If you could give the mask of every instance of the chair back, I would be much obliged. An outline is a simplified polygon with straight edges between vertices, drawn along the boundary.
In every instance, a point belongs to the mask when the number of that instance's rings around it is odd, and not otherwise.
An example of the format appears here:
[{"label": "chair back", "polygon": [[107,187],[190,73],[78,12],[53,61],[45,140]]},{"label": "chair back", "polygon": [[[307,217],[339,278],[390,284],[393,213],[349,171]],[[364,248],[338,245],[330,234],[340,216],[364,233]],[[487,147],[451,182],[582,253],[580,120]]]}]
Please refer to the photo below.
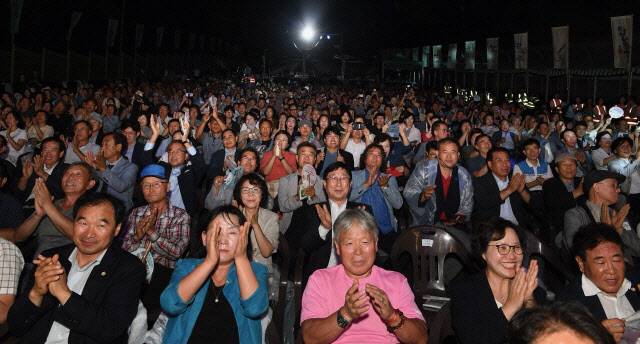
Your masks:
[{"label": "chair back", "polygon": [[419,226],[407,230],[400,234],[394,243],[391,252],[391,261],[395,270],[400,269],[400,263],[399,259],[402,254],[407,253],[411,256],[413,271],[413,284],[412,288],[415,295],[425,294],[439,296],[446,296],[444,276],[444,262],[446,257],[452,254],[457,255],[466,266],[471,263],[471,255],[461,242],[446,231],[445,227],[429,226]]},{"label": "chair back", "polygon": [[[528,267],[531,257],[543,258],[545,263],[544,272],[543,276],[539,276],[544,281],[547,288],[555,292],[565,286],[566,282],[571,280],[576,277],[576,273],[564,263],[559,253],[541,240],[532,233],[523,229],[525,247],[523,251],[523,266]],[[555,270],[556,274],[550,274]]]}]

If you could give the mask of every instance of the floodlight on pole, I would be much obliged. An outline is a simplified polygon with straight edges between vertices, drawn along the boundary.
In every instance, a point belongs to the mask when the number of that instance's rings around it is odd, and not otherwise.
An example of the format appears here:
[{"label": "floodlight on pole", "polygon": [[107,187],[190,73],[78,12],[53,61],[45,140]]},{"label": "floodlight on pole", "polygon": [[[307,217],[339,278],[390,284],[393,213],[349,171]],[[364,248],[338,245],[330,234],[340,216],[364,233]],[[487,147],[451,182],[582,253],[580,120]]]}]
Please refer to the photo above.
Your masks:
[{"label": "floodlight on pole", "polygon": [[308,26],[306,26],[301,32],[301,38],[306,41],[311,41],[315,36],[315,31],[312,27]]}]

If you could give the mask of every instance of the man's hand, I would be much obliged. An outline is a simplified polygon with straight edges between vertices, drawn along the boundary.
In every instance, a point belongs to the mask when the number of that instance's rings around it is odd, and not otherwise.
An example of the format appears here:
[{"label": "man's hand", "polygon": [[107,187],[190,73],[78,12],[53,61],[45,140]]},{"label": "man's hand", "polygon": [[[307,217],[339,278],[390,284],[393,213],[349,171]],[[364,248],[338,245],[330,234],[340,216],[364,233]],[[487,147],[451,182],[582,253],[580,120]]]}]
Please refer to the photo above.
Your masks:
[{"label": "man's hand", "polygon": [[35,173],[42,178],[46,173],[44,170],[44,161],[41,155],[35,155],[34,158],[34,162],[33,166],[34,170]]},{"label": "man's hand", "polygon": [[617,212],[613,209],[611,215],[609,213],[609,209],[607,205],[603,203],[601,207],[601,222],[609,225],[615,228],[617,232],[621,235],[623,230],[623,224],[625,219],[628,214],[630,209],[630,205],[626,204]]},{"label": "man's hand", "polygon": [[426,186],[423,192],[420,196],[420,202],[424,202],[430,199],[436,188],[436,185],[430,185]]},{"label": "man's hand", "polygon": [[377,176],[377,170],[375,173],[371,172],[370,172],[368,177],[364,184],[365,188],[366,189],[367,189],[376,182]]},{"label": "man's hand", "polygon": [[326,204],[322,205],[322,207],[318,204],[316,204],[315,207],[319,218],[323,227],[327,229],[331,229],[331,216],[328,209]]},{"label": "man's hand", "polygon": [[37,178],[33,190],[36,202],[38,202],[40,207],[44,208],[50,204],[52,205],[52,200],[53,198],[50,193],[44,181],[40,178]]},{"label": "man's hand", "polygon": [[341,154],[338,152],[338,155],[336,160],[344,163],[345,161]]},{"label": "man's hand", "polygon": [[97,154],[96,155],[93,160],[94,160],[95,168],[102,172],[104,172],[105,171],[107,167],[106,164],[106,160],[104,157],[104,151],[101,149],[99,153]]},{"label": "man's hand", "polygon": [[510,194],[519,190],[519,189],[521,182],[524,178],[525,177],[521,174],[514,174],[509,181],[507,188],[508,189]]},{"label": "man's hand", "polygon": [[157,208],[153,208],[150,214],[150,218],[146,225],[147,226],[142,227],[147,235],[151,235],[154,232],[157,218],[158,214],[158,210]]},{"label": "man's hand", "polygon": [[625,329],[625,321],[621,319],[615,318],[610,319],[604,319],[601,323],[606,329],[613,337],[616,343],[620,342],[623,337]]},{"label": "man's hand", "polygon": [[388,182],[391,176],[392,175],[386,174],[381,174],[378,179],[378,182],[380,189],[388,187]]},{"label": "man's hand", "polygon": [[351,323],[353,320],[358,318],[367,311],[370,307],[367,303],[369,300],[369,298],[363,296],[367,293],[366,289],[358,292],[358,280],[354,279],[352,286],[348,290],[345,296],[345,302],[343,306],[340,310],[340,314],[346,319],[348,323]]},{"label": "man's hand", "polygon": [[586,162],[586,156],[584,152],[582,151],[576,151],[575,156],[578,161],[583,164]]},{"label": "man's hand", "polygon": [[59,257],[56,253],[51,260],[52,265],[54,265],[59,273],[57,276],[59,278],[49,283],[49,290],[52,295],[57,298],[61,305],[64,305],[67,301],[71,294],[67,284],[67,277],[66,273],[64,269],[58,261]]},{"label": "man's hand", "polygon": [[310,186],[312,185],[308,186],[303,190],[305,196],[307,196],[311,199],[315,199],[316,197],[315,190],[314,186]]},{"label": "man's hand", "polygon": [[49,290],[48,284],[53,281],[58,279],[58,276],[61,272],[61,267],[57,267],[52,264],[51,258],[46,258],[40,255],[39,255],[37,260],[34,260],[34,264],[38,265],[34,273],[35,280],[34,285],[30,292],[30,296],[33,296],[39,298],[43,297]]},{"label": "man's hand", "polygon": [[31,162],[30,160],[26,160],[22,167],[22,174],[23,178],[28,179],[30,178],[34,170],[34,166]]},{"label": "man's hand", "polygon": [[391,321],[395,314],[395,308],[391,304],[387,294],[383,290],[379,288],[374,285],[367,283],[365,289],[370,299],[374,309],[381,319],[386,322]]},{"label": "man's hand", "polygon": [[224,183],[225,177],[226,176],[216,176],[214,179],[213,183],[214,191],[217,194],[221,185]]}]

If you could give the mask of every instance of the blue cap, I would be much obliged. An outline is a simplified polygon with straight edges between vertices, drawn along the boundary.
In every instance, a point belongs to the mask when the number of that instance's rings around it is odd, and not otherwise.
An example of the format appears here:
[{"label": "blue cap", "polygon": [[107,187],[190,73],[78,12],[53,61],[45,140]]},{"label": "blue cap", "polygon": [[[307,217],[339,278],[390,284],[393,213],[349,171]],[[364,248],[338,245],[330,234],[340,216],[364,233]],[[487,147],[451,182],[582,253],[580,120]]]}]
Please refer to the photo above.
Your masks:
[{"label": "blue cap", "polygon": [[167,179],[167,176],[166,169],[162,166],[158,164],[150,164],[143,169],[140,174],[140,178],[142,179],[150,176],[162,179]]}]

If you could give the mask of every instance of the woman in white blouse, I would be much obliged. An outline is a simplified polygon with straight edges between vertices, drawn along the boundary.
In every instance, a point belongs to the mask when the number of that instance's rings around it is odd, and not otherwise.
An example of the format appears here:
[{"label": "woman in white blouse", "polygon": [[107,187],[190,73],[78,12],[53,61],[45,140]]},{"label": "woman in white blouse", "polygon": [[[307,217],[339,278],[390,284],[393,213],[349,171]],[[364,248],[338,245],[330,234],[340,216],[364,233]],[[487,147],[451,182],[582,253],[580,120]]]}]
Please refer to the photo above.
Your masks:
[{"label": "woman in white blouse", "polygon": [[607,170],[607,164],[616,158],[616,155],[612,152],[611,148],[612,142],[612,136],[608,131],[604,131],[597,134],[596,139],[597,145],[600,147],[592,152],[592,159],[597,170]]}]

